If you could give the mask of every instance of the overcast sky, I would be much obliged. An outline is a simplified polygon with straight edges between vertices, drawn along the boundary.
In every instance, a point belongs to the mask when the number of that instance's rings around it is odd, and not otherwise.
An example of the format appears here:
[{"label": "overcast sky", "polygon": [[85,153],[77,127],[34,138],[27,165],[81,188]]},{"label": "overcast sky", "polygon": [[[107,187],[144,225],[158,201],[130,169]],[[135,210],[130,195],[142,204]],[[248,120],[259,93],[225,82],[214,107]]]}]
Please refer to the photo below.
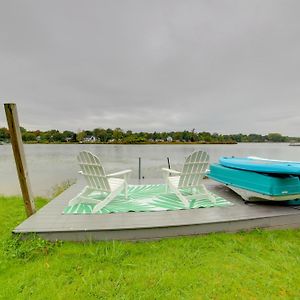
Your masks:
[{"label": "overcast sky", "polygon": [[279,132],[285,135],[300,136],[300,1],[284,0],[280,1],[250,0],[223,1],[203,0],[137,1],[45,0],[0,0],[0,127],[7,126],[2,103],[7,102],[17,102],[20,122],[28,129],[49,129],[70,130],[120,127],[126,130],[140,131],[189,130],[206,131],[222,133],[260,133]]}]

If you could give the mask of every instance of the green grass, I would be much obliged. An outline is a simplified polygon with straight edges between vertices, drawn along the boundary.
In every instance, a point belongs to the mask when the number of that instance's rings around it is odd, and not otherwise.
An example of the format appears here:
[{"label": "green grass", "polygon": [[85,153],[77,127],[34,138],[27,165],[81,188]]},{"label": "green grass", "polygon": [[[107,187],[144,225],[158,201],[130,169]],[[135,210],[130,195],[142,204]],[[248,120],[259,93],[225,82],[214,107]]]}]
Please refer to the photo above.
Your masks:
[{"label": "green grass", "polygon": [[[118,242],[74,243],[66,242],[50,243],[35,237],[23,242],[11,236],[11,230],[25,218],[22,200],[18,197],[0,197],[0,216],[1,220],[0,233],[0,299],[279,299],[300,299],[300,230],[262,231],[256,230],[248,233],[228,234],[213,234],[202,236],[171,239],[149,242]],[[39,207],[46,203],[46,199],[38,199],[37,203]]]}]

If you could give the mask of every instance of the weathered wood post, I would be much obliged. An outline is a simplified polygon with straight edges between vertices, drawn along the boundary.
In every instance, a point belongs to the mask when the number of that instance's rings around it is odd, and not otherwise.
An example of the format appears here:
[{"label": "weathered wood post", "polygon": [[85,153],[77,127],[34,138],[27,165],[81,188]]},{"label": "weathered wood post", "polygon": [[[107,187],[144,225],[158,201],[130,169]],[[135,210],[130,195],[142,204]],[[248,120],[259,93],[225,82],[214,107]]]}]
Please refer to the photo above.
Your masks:
[{"label": "weathered wood post", "polygon": [[19,181],[22,193],[25,206],[26,213],[28,217],[35,213],[35,206],[30,184],[26,163],[21,133],[19,123],[16,105],[17,104],[11,103],[4,104],[7,121],[9,129],[11,142],[13,150]]}]

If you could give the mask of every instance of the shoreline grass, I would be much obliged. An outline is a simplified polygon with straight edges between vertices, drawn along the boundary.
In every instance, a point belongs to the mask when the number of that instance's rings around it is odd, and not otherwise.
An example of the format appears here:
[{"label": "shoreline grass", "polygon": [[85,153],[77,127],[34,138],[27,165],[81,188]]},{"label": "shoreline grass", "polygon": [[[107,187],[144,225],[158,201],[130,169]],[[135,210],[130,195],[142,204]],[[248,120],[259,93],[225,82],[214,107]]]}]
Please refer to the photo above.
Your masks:
[{"label": "shoreline grass", "polygon": [[[198,299],[299,299],[300,295],[299,279],[300,273],[300,229],[271,231],[258,230],[233,234],[219,233],[200,236],[176,238],[147,242],[91,242],[81,243],[63,242],[51,243],[34,236],[30,240],[22,241],[10,233],[12,229],[26,218],[21,197],[2,197],[0,199],[0,216],[1,220],[0,235],[0,299]],[[36,202],[38,209],[47,203],[48,199],[38,198]]]}]

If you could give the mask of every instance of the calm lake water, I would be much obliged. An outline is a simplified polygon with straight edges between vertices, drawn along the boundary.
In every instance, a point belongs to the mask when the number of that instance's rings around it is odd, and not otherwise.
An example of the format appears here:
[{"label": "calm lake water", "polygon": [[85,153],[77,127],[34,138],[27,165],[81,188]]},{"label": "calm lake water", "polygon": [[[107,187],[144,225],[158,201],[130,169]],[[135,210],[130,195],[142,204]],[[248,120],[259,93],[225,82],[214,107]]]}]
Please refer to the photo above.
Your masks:
[{"label": "calm lake water", "polygon": [[[291,147],[284,143],[261,144],[259,143],[244,143],[246,144],[226,145],[96,145],[88,144],[80,145],[76,144],[64,145],[24,145],[29,174],[34,195],[50,196],[54,186],[66,180],[71,180],[79,178],[78,172],[79,168],[76,160],[76,155],[82,150],[87,150],[99,156],[103,163],[107,173],[127,169],[132,169],[133,171],[131,178],[132,183],[137,182],[138,174],[138,158],[142,157],[142,175],[145,179],[141,182],[148,183],[162,181],[162,176],[161,167],[167,167],[167,157],[170,157],[171,167],[180,169],[185,157],[195,150],[200,149],[207,151],[209,153],[211,162],[217,162],[220,156],[258,156],[268,158],[300,161],[300,147]],[[21,194],[20,190],[15,167],[11,145],[0,145],[0,194],[8,195]]]}]

